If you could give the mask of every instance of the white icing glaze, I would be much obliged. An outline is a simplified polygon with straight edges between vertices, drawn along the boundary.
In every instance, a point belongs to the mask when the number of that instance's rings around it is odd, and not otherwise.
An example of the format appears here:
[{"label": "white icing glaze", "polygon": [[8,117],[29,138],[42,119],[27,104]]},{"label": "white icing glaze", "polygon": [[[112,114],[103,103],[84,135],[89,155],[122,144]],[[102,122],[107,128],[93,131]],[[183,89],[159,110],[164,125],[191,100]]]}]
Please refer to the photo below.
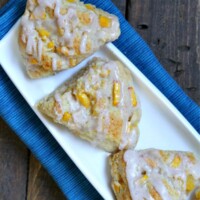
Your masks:
[{"label": "white icing glaze", "polygon": [[[193,175],[200,185],[200,161],[197,161],[195,164],[191,163],[185,153],[181,152],[170,152],[170,156],[165,164],[158,150],[150,149],[148,150],[137,151],[131,150],[127,150],[124,154],[124,160],[126,163],[126,175],[129,187],[129,189],[132,199],[136,200],[140,200],[144,198],[150,199],[150,195],[147,186],[146,182],[141,182],[143,176],[144,170],[148,178],[148,182],[152,184],[155,189],[162,198],[164,200],[169,200],[173,199],[163,182],[163,180],[168,181],[169,185],[176,191],[177,195],[180,195],[178,199],[186,199],[188,194],[185,192],[186,184],[186,174],[188,173]],[[171,163],[176,155],[180,156],[181,160],[180,166],[176,168],[171,167]],[[155,162],[157,166],[155,167],[150,166],[145,160],[150,159]],[[175,181],[179,178],[183,179],[184,186],[181,190],[179,183]]]},{"label": "white icing glaze", "polygon": [[71,56],[74,55],[75,52],[74,49],[70,49],[68,52],[70,57]]},{"label": "white icing glaze", "polygon": [[27,2],[28,4],[29,10],[32,11],[34,10],[35,4],[33,1],[29,1]]},{"label": "white icing glaze", "polygon": [[53,8],[56,3],[60,1],[57,0],[37,0],[40,7],[44,7],[42,8],[48,7]]},{"label": "white icing glaze", "polygon": [[96,138],[93,143],[95,144],[96,143],[100,143],[104,142],[106,135],[107,133],[108,135],[108,129],[107,131],[106,124],[107,126],[110,122],[110,118],[109,113],[107,110],[103,110],[100,114],[98,118],[97,127],[97,134]]},{"label": "white icing glaze", "polygon": [[92,86],[93,87],[95,84],[96,86],[99,82],[99,78],[98,73],[97,75],[92,67],[91,69],[90,67],[89,72],[85,79],[84,83],[85,87],[85,91],[88,91],[89,92]]},{"label": "white icing glaze", "polygon": [[28,41],[27,42],[26,51],[28,54],[36,54],[37,50],[36,52],[36,43],[35,38],[37,34],[36,30],[35,32],[35,27],[33,22],[29,21],[27,14],[26,16],[25,14],[22,18],[21,23],[23,27],[22,40],[24,42]]},{"label": "white icing glaze", "polygon": [[54,57],[52,59],[52,67],[53,71],[56,71],[57,69],[57,59],[58,58]]},{"label": "white icing glaze", "polygon": [[111,32],[111,36],[114,37],[115,37],[116,32],[118,32],[119,28],[119,23],[117,21],[116,17],[113,17],[112,20]]},{"label": "white icing glaze", "polygon": [[61,5],[58,3],[57,2],[54,13],[57,18],[57,22],[59,27],[60,28],[64,29],[64,34],[62,38],[61,37],[60,42],[64,44],[65,41],[67,43],[69,47],[71,47],[73,46],[73,42],[75,35],[72,31],[73,26],[75,27],[77,25],[78,21],[78,19],[75,8],[68,8],[68,10],[67,14],[63,15],[60,14]]},{"label": "white icing glaze", "polygon": [[[90,25],[92,28],[93,29],[99,30],[100,28],[98,17],[94,12],[90,11],[90,13],[91,25]],[[89,31],[91,32],[93,30],[90,29]]]},{"label": "white icing glaze", "polygon": [[56,102],[57,102],[57,103],[59,107],[59,111],[61,111],[60,114],[57,110],[57,108],[54,109],[54,111],[57,117],[57,119],[59,122],[62,118],[63,114],[62,99],[60,94],[59,93],[55,93],[54,97]]},{"label": "white icing glaze", "polygon": [[[112,21],[111,27],[105,28],[100,27],[99,21],[99,17],[100,13],[88,10],[82,2],[77,1],[73,3],[66,2],[62,0],[37,0],[37,4],[31,0],[28,2],[26,11],[22,19],[22,34],[21,36],[22,40],[26,45],[26,53],[32,55],[41,62],[41,51],[39,51],[39,46],[37,49],[37,43],[39,36],[38,32],[39,28],[44,29],[50,33],[48,37],[40,41],[40,50],[42,49],[41,46],[43,46],[43,53],[46,54],[47,47],[46,47],[49,41],[54,40],[55,46],[68,47],[69,56],[80,56],[75,49],[74,43],[75,39],[80,38],[80,43],[76,43],[76,49],[79,44],[79,49],[81,54],[85,54],[89,54],[95,51],[104,43],[116,39],[119,35],[119,23],[117,18],[107,13],[107,14]],[[60,70],[69,66],[66,56],[58,55],[56,59],[62,60],[62,66],[58,69]],[[86,13],[89,14],[90,22],[89,24],[84,24],[79,18],[82,13]],[[46,12],[46,8],[50,8],[54,10],[54,16],[52,19]],[[91,42],[91,47],[89,51],[86,49],[88,38]],[[61,11],[66,10],[66,15]],[[55,54],[52,53],[52,58]],[[64,35],[60,36],[60,33]],[[81,56],[80,61],[82,57],[82,55]],[[59,32],[62,31],[63,33]]]},{"label": "white icing glaze", "polygon": [[38,42],[38,60],[41,61],[42,55],[43,44],[42,40],[39,39]]},{"label": "white icing glaze", "polygon": [[124,149],[127,145],[131,148],[134,147],[137,142],[138,138],[138,128],[133,129],[131,133],[127,132],[129,131],[128,125],[126,122],[126,128],[127,128],[123,133],[123,134],[119,148],[120,149]]},{"label": "white icing glaze", "polygon": [[[61,114],[68,112],[73,116],[67,124],[63,120],[58,122],[64,125],[77,134],[84,133],[82,137],[86,138],[96,145],[100,146],[107,145],[107,149],[118,148],[119,144],[121,147],[120,140],[123,145],[135,146],[138,135],[136,130],[129,134],[127,128],[129,121],[129,117],[133,115],[135,109],[131,104],[130,96],[128,88],[131,84],[132,87],[131,76],[127,76],[123,67],[116,62],[112,61],[106,61],[98,58],[92,62],[85,71],[81,71],[81,74],[80,74],[69,82],[68,81],[60,87],[55,95],[56,104],[55,105],[58,109],[56,109],[57,121],[62,118]],[[121,100],[118,106],[113,105],[113,87],[114,81],[118,81],[121,85]],[[84,104],[82,100],[88,97],[89,99],[91,104]],[[123,125],[122,134],[121,131],[121,125],[118,130],[118,125],[116,121]],[[56,61],[56,59],[52,59],[52,66],[55,66]],[[84,94],[88,96],[86,97],[77,94]],[[109,141],[113,138],[113,142]],[[59,112],[61,108],[62,112]],[[137,117],[135,120],[139,120]],[[53,68],[56,70],[56,67]]]},{"label": "white icing glaze", "polygon": [[24,34],[23,33],[21,37],[23,42],[26,43],[26,35]]},{"label": "white icing glaze", "polygon": [[169,193],[167,189],[160,178],[160,176],[154,175],[152,175],[149,179],[150,182],[154,184],[153,185],[157,192],[162,195],[162,200],[170,200],[171,198]]},{"label": "white icing glaze", "polygon": [[45,11],[45,7],[40,6],[35,8],[33,13],[34,15],[35,16],[39,18],[43,16],[42,15]]},{"label": "white icing glaze", "polygon": [[80,48],[80,52],[84,54],[86,53],[87,37],[88,38],[87,34],[85,32],[84,34],[81,41]]},{"label": "white icing glaze", "polygon": [[86,123],[88,122],[89,117],[87,112],[85,108],[82,107],[81,109],[72,114],[74,122],[75,124],[79,126],[79,128],[83,127],[85,124]]},{"label": "white icing glaze", "polygon": [[[137,128],[131,132],[133,133],[129,133],[128,128],[129,123],[129,119],[133,114],[135,109],[132,105],[130,94],[128,88],[127,81],[123,82],[121,82],[123,74],[124,73],[119,70],[119,67],[117,63],[113,61],[109,61],[102,64],[101,71],[104,72],[109,70],[110,72],[109,78],[107,83],[108,87],[106,85],[105,89],[97,90],[96,94],[96,98],[99,99],[104,98],[108,98],[110,97],[112,88],[115,81],[119,82],[121,87],[121,97],[119,105],[117,106],[120,111],[121,109],[121,116],[123,121],[121,142],[119,148],[119,149],[123,149],[127,146],[131,146],[132,147],[136,144],[138,136]],[[97,85],[100,83],[99,79],[99,75],[95,72],[93,68],[90,68],[89,71],[90,77],[85,78],[85,87],[86,91],[90,91],[90,89],[93,85]],[[97,137],[94,141],[94,143],[98,143],[100,141],[102,142],[102,139],[100,140],[99,139],[102,134],[104,139],[106,135],[101,133],[106,131],[108,130],[102,130],[102,126],[100,129],[100,127],[102,124],[102,115],[106,112],[103,109],[99,116],[98,126],[97,131],[98,132]],[[109,126],[109,120],[105,121],[107,122],[103,122],[105,127],[105,123]],[[104,120],[109,118],[110,117],[105,118]],[[138,121],[138,118],[134,119]]]},{"label": "white icing glaze", "polygon": [[34,38],[30,37],[28,37],[27,45],[26,48],[26,52],[31,55],[31,54],[35,55],[36,51],[37,53],[36,48],[36,43]]},{"label": "white icing glaze", "polygon": [[[60,17],[62,15],[60,14],[61,2],[58,1],[56,1],[54,12],[55,17]],[[58,21],[60,21],[58,20]],[[59,23],[59,22],[58,23]]]},{"label": "white icing glaze", "polygon": [[131,133],[128,132],[128,125],[130,116],[132,116],[134,112],[135,108],[132,105],[127,83],[125,84],[124,82],[120,82],[120,78],[121,74],[120,73],[119,68],[116,62],[110,61],[112,62],[108,62],[105,66],[105,68],[110,70],[111,72],[110,76],[112,77],[112,81],[114,82],[118,82],[120,85],[120,93],[121,91],[120,98],[120,102],[118,106],[121,110],[121,116],[123,120],[122,133],[122,137],[121,142],[119,148],[120,150],[124,149],[127,145],[134,146],[132,145],[136,143],[138,137],[135,131],[134,131]]},{"label": "white icing glaze", "polygon": [[118,81],[119,80],[119,76],[120,76],[118,67],[116,62],[114,61],[110,61],[106,63],[103,67],[104,68],[107,70],[107,69],[110,70],[111,73],[110,74],[111,79],[114,81]]},{"label": "white icing glaze", "polygon": [[71,93],[72,92],[67,92],[65,95],[65,97],[69,104],[69,110],[70,112],[74,112],[80,109],[80,105],[74,98]]}]

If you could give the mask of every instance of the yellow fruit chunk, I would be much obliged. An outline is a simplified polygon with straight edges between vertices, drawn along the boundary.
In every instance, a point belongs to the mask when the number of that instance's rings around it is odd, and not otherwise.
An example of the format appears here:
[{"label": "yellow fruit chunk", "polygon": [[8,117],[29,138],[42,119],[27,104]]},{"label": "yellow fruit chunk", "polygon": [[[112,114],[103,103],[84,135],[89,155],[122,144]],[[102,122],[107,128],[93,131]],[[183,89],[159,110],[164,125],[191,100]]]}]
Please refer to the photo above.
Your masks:
[{"label": "yellow fruit chunk", "polygon": [[196,163],[196,159],[194,155],[192,154],[194,153],[187,153],[187,156],[191,163],[192,162],[194,165]]},{"label": "yellow fruit chunk", "polygon": [[105,78],[109,76],[110,74],[110,70],[103,70],[100,72],[100,76],[103,78]]},{"label": "yellow fruit chunk", "polygon": [[50,8],[51,7],[46,7],[45,10],[49,17],[52,18],[54,17],[54,9]]},{"label": "yellow fruit chunk", "polygon": [[116,82],[115,81],[113,88],[113,105],[116,106],[118,105],[120,101],[120,98],[121,94],[120,96],[121,92],[120,83]]},{"label": "yellow fruit chunk", "polygon": [[130,87],[128,88],[130,93],[132,105],[135,106],[133,107],[137,106],[137,101],[135,92],[133,87]]},{"label": "yellow fruit chunk", "polygon": [[69,66],[72,67],[76,65],[77,61],[75,58],[69,58]]},{"label": "yellow fruit chunk", "polygon": [[149,178],[147,174],[143,175],[143,176],[141,180],[144,182],[147,180],[149,179],[147,178]]},{"label": "yellow fruit chunk", "polygon": [[113,190],[114,188],[115,193],[119,193],[120,191],[120,184],[117,182],[116,181],[113,185]]},{"label": "yellow fruit chunk", "polygon": [[113,21],[109,18],[105,16],[100,16],[99,19],[99,23],[102,28],[107,28],[111,26],[111,21]]},{"label": "yellow fruit chunk", "polygon": [[200,200],[200,188],[198,188],[195,192],[195,194],[196,200]]},{"label": "yellow fruit chunk", "polygon": [[82,105],[87,108],[91,107],[90,106],[90,100],[86,93],[78,93],[77,96],[77,98],[81,105]]},{"label": "yellow fruit chunk", "polygon": [[64,29],[63,28],[59,28],[58,31],[59,35],[62,36],[64,35]]},{"label": "yellow fruit chunk", "polygon": [[37,59],[33,58],[31,58],[30,57],[29,62],[34,65],[37,64],[38,64],[38,63]]},{"label": "yellow fruit chunk", "polygon": [[79,14],[79,19],[81,22],[82,23],[86,25],[90,24],[91,23],[91,19],[90,14],[91,13],[85,12]]},{"label": "yellow fruit chunk", "polygon": [[160,150],[159,152],[162,158],[162,160],[166,162],[169,158],[170,156],[169,152],[167,152]]},{"label": "yellow fruit chunk", "polygon": [[51,49],[54,48],[54,42],[52,41],[48,43],[47,46],[47,47]]},{"label": "yellow fruit chunk", "polygon": [[66,0],[71,3],[77,2],[76,1],[76,0]]},{"label": "yellow fruit chunk", "polygon": [[89,4],[85,4],[85,7],[90,10],[94,10],[95,7],[93,5]]},{"label": "yellow fruit chunk", "polygon": [[42,28],[37,30],[39,34],[40,37],[44,40],[51,35],[50,34],[47,30],[46,30]]},{"label": "yellow fruit chunk", "polygon": [[60,54],[62,53],[62,48],[60,47],[56,47],[56,52]]},{"label": "yellow fruit chunk", "polygon": [[130,133],[132,128],[131,123],[132,122],[128,122],[126,130],[127,133]]},{"label": "yellow fruit chunk", "polygon": [[70,113],[66,112],[65,112],[62,119],[63,121],[68,122],[71,118],[72,117]]},{"label": "yellow fruit chunk", "polygon": [[44,20],[45,20],[47,16],[45,12],[43,12],[41,16],[41,19]]},{"label": "yellow fruit chunk", "polygon": [[163,183],[167,189],[169,194],[173,196],[178,196],[179,194],[170,184],[165,178],[163,181]]},{"label": "yellow fruit chunk", "polygon": [[186,185],[186,190],[187,192],[191,192],[195,187],[195,182],[194,178],[191,174],[187,176]]},{"label": "yellow fruit chunk", "polygon": [[178,168],[180,165],[181,164],[181,160],[180,156],[176,155],[173,160],[171,164],[171,167],[176,168]]}]

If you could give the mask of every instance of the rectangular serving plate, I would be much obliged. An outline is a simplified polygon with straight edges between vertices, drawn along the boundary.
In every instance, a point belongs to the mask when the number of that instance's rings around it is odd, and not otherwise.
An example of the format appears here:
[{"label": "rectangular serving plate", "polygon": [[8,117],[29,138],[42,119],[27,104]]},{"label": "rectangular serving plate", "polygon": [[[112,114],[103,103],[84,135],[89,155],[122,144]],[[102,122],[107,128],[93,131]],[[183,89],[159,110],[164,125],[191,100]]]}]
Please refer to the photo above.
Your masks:
[{"label": "rectangular serving plate", "polygon": [[23,66],[17,42],[19,24],[19,20],[6,36],[0,42],[0,62],[3,68],[11,80],[23,96],[27,102],[56,140],[85,176],[102,196],[105,200],[113,200],[114,196],[111,189],[110,184],[111,177],[109,171],[108,158],[109,154],[100,149],[94,147],[88,143],[76,137],[65,128],[53,123],[39,113],[35,106],[38,101],[56,89],[61,84],[86,65],[89,60],[94,57],[102,57],[121,61],[132,72],[135,86],[141,102],[142,110],[142,118],[139,126],[140,128],[140,138],[136,148],[137,149],[156,148],[166,150],[175,150],[190,151],[199,154],[200,150],[200,137],[196,131],[182,115],[166,98],[128,59],[112,44],[110,43],[106,45],[99,51],[85,60],[75,68],[61,72],[54,76],[37,80],[32,80],[27,77],[24,66]]}]

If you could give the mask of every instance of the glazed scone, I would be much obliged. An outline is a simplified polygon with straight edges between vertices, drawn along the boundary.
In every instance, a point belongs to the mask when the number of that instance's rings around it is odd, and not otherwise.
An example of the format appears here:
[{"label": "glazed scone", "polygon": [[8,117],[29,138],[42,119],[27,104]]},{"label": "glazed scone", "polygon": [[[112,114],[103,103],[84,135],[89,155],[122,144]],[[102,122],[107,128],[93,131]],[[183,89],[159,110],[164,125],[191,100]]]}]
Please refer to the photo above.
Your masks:
[{"label": "glazed scone", "polygon": [[94,6],[90,4],[85,4],[77,0],[28,0],[25,12],[22,17],[18,41],[23,60],[27,70],[28,75],[32,78],[38,78],[48,76],[54,74],[59,71],[73,67],[100,48],[103,45],[108,42],[116,40],[120,34],[119,22],[117,17],[102,10],[98,9]]},{"label": "glazed scone", "polygon": [[146,150],[135,151],[133,150],[125,150],[110,156],[109,162],[110,161],[112,180],[112,187],[117,199],[118,200],[153,200],[186,200],[192,195],[194,200],[200,199],[200,190],[197,188],[200,187],[200,159],[196,157],[193,153],[187,152],[165,151],[153,149],[148,149]]},{"label": "glazed scone", "polygon": [[89,65],[81,71],[71,80],[66,81],[66,82],[52,94],[39,102],[38,109],[43,113],[51,118],[55,122],[64,125],[75,134],[83,139],[90,141],[94,145],[102,148],[109,152],[113,152],[119,149],[130,148],[135,147],[139,134],[137,126],[140,119],[140,106],[134,90],[133,81],[130,71],[123,66],[119,61],[108,61],[98,58],[94,58]]}]

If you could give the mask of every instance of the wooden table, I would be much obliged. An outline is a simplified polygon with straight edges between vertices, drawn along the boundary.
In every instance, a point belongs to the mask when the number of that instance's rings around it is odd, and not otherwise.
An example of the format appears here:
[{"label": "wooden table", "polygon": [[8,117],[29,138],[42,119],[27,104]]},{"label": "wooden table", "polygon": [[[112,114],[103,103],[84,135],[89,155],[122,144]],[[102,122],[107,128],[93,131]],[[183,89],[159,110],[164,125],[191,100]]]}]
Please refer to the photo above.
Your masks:
[{"label": "wooden table", "polygon": [[[157,57],[164,67],[179,84],[188,95],[200,105],[200,0],[118,0],[114,0],[115,3],[120,9],[127,19],[147,42],[154,52]],[[52,179],[45,170],[25,146],[15,135],[1,118],[0,123],[0,200],[22,200],[26,199],[31,200],[61,200],[65,199],[63,195]],[[0,0],[0,7],[8,1],[9,0]]]}]

